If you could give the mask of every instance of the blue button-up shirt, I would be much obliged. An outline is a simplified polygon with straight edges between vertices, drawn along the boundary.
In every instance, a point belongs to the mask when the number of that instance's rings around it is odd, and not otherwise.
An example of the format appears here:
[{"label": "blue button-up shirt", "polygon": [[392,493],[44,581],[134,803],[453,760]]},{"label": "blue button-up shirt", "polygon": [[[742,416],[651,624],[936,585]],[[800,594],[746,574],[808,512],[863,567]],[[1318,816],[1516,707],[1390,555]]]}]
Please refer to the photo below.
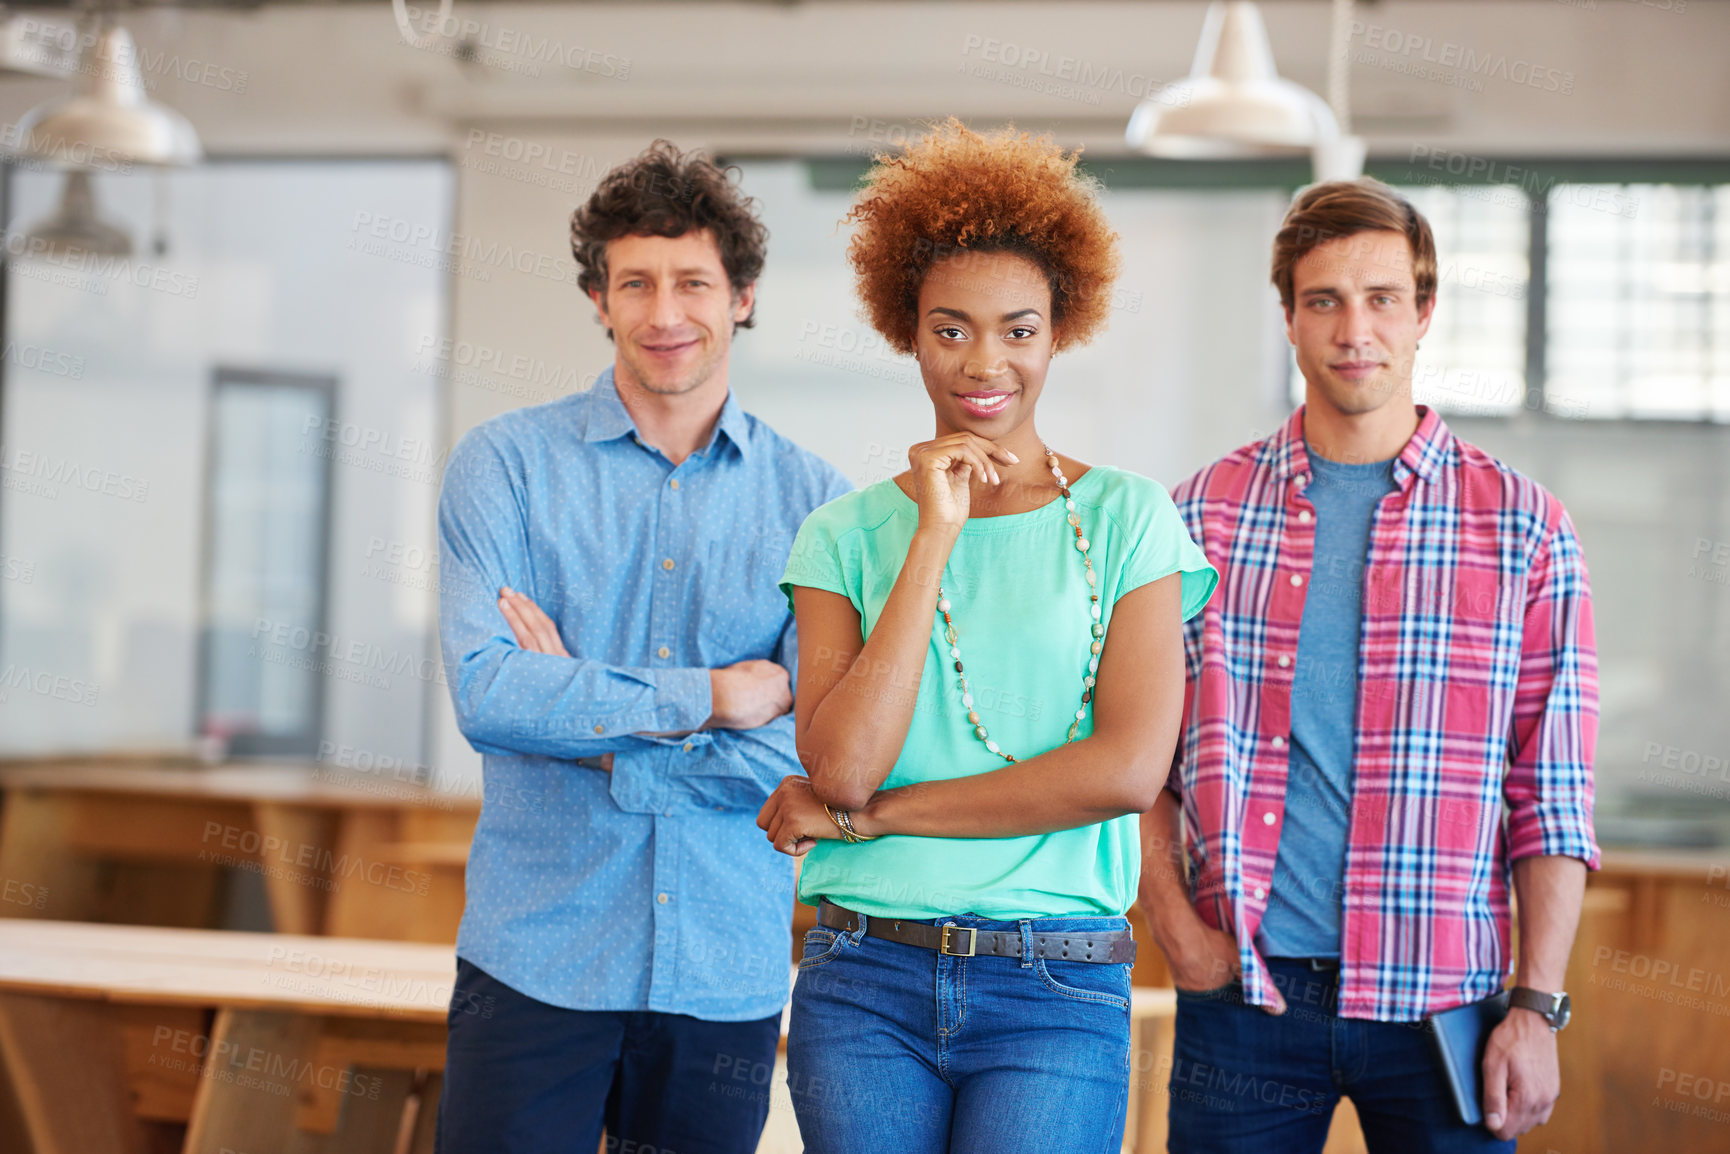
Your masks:
[{"label": "blue button-up shirt", "polygon": [[[768,657],[795,671],[795,627],[776,582],[805,515],[852,488],[839,471],[743,411],[729,394],[708,445],[677,465],[641,440],[607,370],[591,391],[497,416],[467,433],[450,455],[439,505],[441,642],[459,728],[483,757],[483,806],[467,866],[467,900],[456,952],[510,986],[545,1003],[574,1009],[666,1011],[713,1020],[757,1020],[780,1011],[788,990],[793,863],[767,844],[754,820],[773,786],[798,769],[790,714],[750,730],[711,729],[673,738],[646,734],[696,730],[712,712],[708,670],[746,659]],[[524,592],[555,621],[570,658],[521,650],[496,603],[501,585]],[[611,774],[575,761],[613,752]]]}]

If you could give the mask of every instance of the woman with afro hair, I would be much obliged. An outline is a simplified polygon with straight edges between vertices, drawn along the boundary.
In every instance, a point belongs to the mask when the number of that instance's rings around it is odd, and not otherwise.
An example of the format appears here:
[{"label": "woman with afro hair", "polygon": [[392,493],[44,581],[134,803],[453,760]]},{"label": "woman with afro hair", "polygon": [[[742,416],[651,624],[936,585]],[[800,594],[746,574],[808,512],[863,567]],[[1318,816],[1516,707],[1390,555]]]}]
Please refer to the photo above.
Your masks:
[{"label": "woman with afro hair", "polygon": [[1153,806],[1172,762],[1185,684],[1181,623],[1202,609],[1217,579],[1159,483],[1112,466],[1085,464],[1047,444],[1035,422],[1053,354],[1087,341],[1106,323],[1117,241],[1074,154],[1014,129],[980,135],[951,120],[898,156],[879,157],[847,219],[858,227],[848,252],[867,316],[892,346],[915,357],[933,407],[934,435],[908,449],[909,470],[817,508],[799,530],[782,580],[797,620],[796,747],[808,775],[785,778],[758,817],[776,848],[804,859],[798,897],[817,908],[793,994],[788,1076],[808,1151],[1118,1151],[1123,1133],[1130,1066],[1129,969],[1135,953],[1124,914],[1135,896],[1140,865],[1138,815]]}]

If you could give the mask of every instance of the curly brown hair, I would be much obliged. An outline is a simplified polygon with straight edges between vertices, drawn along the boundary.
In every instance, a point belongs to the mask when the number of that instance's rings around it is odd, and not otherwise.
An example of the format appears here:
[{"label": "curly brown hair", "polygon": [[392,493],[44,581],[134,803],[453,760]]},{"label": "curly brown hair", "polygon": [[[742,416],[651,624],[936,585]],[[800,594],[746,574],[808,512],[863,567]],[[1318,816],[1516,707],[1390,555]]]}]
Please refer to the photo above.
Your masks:
[{"label": "curly brown hair", "polygon": [[1055,351],[1087,342],[1103,327],[1111,306],[1111,287],[1119,268],[1116,237],[1095,197],[1097,182],[1075,170],[1080,152],[1066,153],[1047,136],[1036,137],[1010,126],[987,135],[974,132],[952,117],[897,155],[880,154],[845,222],[860,225],[847,250],[867,317],[891,347],[904,354],[913,351],[920,289],[933,266],[950,257],[1008,251],[1028,258],[1044,272],[1050,288]]},{"label": "curly brown hair", "polygon": [[[599,291],[605,300],[607,282],[606,243],[628,235],[678,237],[694,230],[710,230],[716,239],[734,296],[760,278],[765,261],[768,232],[756,215],[756,201],[742,194],[735,179],[740,171],[732,165],[723,170],[698,151],[684,153],[666,139],[656,139],[643,153],[606,173],[587,202],[573,213],[570,226],[571,251],[580,269],[578,283],[583,292]],[[736,327],[753,327],[754,312]]]}]

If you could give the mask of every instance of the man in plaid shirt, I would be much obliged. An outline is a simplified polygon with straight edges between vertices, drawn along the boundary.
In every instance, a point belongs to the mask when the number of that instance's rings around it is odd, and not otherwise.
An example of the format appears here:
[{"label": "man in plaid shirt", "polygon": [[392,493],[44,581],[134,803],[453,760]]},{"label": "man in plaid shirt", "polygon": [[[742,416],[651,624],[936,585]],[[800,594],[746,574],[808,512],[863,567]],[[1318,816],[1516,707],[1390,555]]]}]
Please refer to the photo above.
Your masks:
[{"label": "man in plaid shirt", "polygon": [[[1560,1089],[1555,1030],[1566,1022],[1563,982],[1589,868],[1596,868],[1591,771],[1597,724],[1596,661],[1586,563],[1563,505],[1542,487],[1453,435],[1435,411],[1413,404],[1412,363],[1435,306],[1437,263],[1430,226],[1407,201],[1378,181],[1316,184],[1297,197],[1274,244],[1273,273],[1306,387],[1306,403],[1276,432],[1205,467],[1172,494],[1193,536],[1222,575],[1219,592],[1186,628],[1186,726],[1166,792],[1142,821],[1147,844],[1140,899],[1179,993],[1171,1099],[1172,1152],[1321,1151],[1340,1094],[1353,1098],[1371,1152],[1510,1151],[1515,1136],[1546,1120]],[[1424,1029],[1424,1017],[1495,995],[1509,975],[1510,886],[1518,898],[1521,935],[1513,1007],[1491,1036],[1484,1059],[1483,1126],[1461,1122]]]}]

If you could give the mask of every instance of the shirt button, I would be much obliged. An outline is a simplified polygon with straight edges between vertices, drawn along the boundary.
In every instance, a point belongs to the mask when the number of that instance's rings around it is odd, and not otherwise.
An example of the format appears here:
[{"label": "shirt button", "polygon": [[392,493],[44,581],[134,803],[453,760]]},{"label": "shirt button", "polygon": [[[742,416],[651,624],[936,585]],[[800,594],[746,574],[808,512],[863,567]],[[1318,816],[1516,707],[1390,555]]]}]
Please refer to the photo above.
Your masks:
[{"label": "shirt button", "polygon": [[657,894],[656,900],[660,904],[666,904],[669,900],[669,895],[664,892]]},{"label": "shirt button", "polygon": [[665,570],[672,570],[675,565],[674,561],[670,558],[663,560],[662,565]]},{"label": "shirt button", "polygon": [[684,752],[691,752],[693,748],[693,744],[689,742],[684,743],[682,748]]},{"label": "shirt button", "polygon": [[1294,586],[1301,586],[1303,582],[1303,576],[1295,573],[1290,576],[1290,583]]},{"label": "shirt button", "polygon": [[1265,888],[1257,886],[1253,891],[1254,897],[1258,900],[1265,899],[1266,893]]},{"label": "shirt button", "polygon": [[667,646],[662,646],[657,651],[657,655],[664,660],[670,656],[670,650]]},{"label": "shirt button", "polygon": [[1265,812],[1263,818],[1264,824],[1271,826],[1275,824],[1277,820],[1276,814],[1271,811]]},{"label": "shirt button", "polygon": [[605,726],[598,724],[593,727],[593,732],[597,734],[602,734]]},{"label": "shirt button", "polygon": [[681,487],[680,486],[678,479],[674,478],[669,481],[670,489],[677,490]]},{"label": "shirt button", "polygon": [[1298,514],[1298,522],[1304,524],[1308,524],[1312,518],[1311,513],[1307,510],[1300,510]]},{"label": "shirt button", "polygon": [[1274,735],[1271,740],[1272,748],[1279,749],[1285,748],[1286,743],[1286,739],[1278,735]]},{"label": "shirt button", "polygon": [[1277,664],[1282,668],[1289,667],[1291,664],[1291,658],[1287,655],[1281,654],[1277,659]]}]

